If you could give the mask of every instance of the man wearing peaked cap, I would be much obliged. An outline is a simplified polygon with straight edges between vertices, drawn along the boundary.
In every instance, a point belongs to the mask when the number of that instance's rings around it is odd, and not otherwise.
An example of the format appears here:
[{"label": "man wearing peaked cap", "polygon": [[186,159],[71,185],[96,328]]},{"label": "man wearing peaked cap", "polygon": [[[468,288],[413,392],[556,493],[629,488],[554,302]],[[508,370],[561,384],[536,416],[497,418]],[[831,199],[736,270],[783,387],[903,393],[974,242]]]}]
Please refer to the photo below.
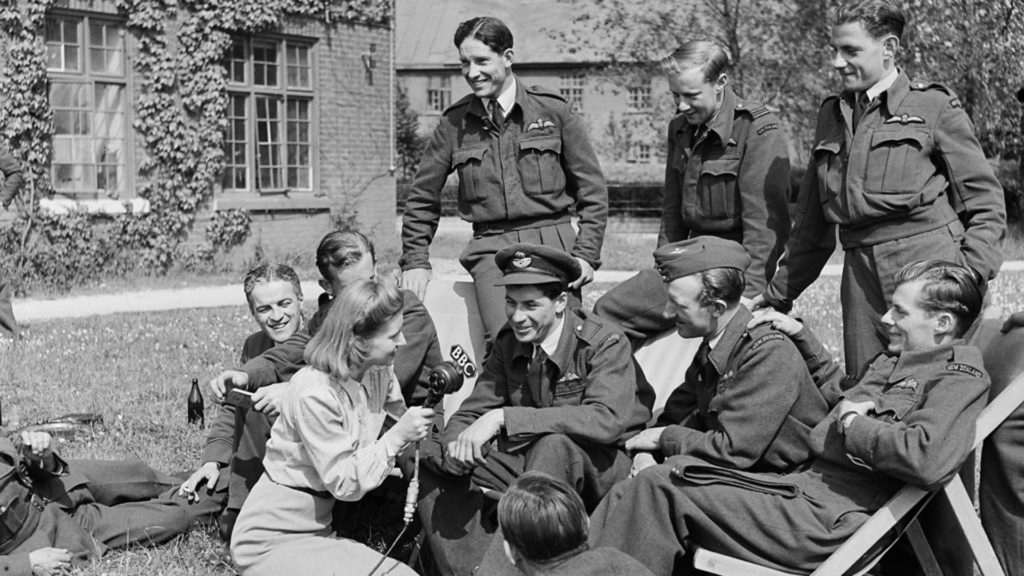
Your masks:
[{"label": "man wearing peaked cap", "polygon": [[[629,343],[618,327],[586,312],[567,308],[568,286],[582,274],[577,259],[555,248],[530,244],[515,244],[499,250],[494,262],[503,275],[497,284],[504,287],[506,324],[499,332],[472,392],[452,416],[440,438],[432,440],[434,452],[442,455],[421,470],[422,488],[419,513],[442,574],[470,575],[494,539],[496,500],[521,473],[528,470],[544,472],[577,488],[590,511],[614,483],[629,476],[630,461],[621,448],[626,437],[643,429],[650,417],[654,394],[633,359]],[[502,553],[497,558],[508,564]]]},{"label": "man wearing peaked cap", "polygon": [[663,246],[654,252],[656,267],[664,280],[669,299],[664,315],[675,322],[678,333],[685,338],[703,338],[703,342],[681,385],[670,396],[655,426],[627,440],[626,449],[638,451],[634,459],[634,474],[656,462],[656,454],[667,456],[688,455],[736,469],[785,472],[809,459],[808,431],[827,415],[827,406],[796,346],[787,336],[766,325],[747,328],[753,316],[739,301],[745,286],[744,271],[751,260],[739,243],[715,237],[699,237]]}]

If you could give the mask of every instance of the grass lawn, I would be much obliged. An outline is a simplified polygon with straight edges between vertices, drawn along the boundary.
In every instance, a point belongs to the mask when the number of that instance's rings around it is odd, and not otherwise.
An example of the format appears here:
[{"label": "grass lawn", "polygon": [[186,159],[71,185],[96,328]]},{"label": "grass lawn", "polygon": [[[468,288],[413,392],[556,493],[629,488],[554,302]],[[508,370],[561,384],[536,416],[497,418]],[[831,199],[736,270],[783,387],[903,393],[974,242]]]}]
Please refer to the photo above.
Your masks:
[{"label": "grass lawn", "polygon": [[[235,364],[241,342],[254,326],[246,310],[241,307],[134,314],[127,314],[34,323],[23,342],[0,346],[0,370],[5,376],[0,387],[4,423],[9,431],[16,422],[31,423],[68,412],[101,412],[107,424],[88,437],[62,443],[61,450],[66,457],[113,459],[139,457],[164,471],[178,471],[196,467],[206,433],[186,425],[185,401],[193,376],[204,382],[216,373]],[[234,573],[213,527],[200,527],[173,543],[157,548],[114,552],[79,573],[84,576],[149,574],[156,575],[225,575]],[[840,348],[840,321],[838,299],[838,278],[822,278],[801,299],[796,310],[834,352]],[[993,303],[1011,310],[1024,309],[1021,273],[1005,273],[992,286]],[[586,300],[589,306],[609,285],[597,285],[587,289]],[[213,421],[217,407],[207,399],[206,423]]]}]

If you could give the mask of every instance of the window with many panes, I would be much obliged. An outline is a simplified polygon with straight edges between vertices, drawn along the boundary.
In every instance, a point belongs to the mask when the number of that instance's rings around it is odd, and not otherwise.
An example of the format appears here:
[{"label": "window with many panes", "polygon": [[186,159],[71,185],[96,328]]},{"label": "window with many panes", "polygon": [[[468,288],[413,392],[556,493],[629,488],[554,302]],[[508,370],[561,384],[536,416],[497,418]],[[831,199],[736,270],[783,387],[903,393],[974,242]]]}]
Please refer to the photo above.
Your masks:
[{"label": "window with many panes", "polygon": [[228,77],[229,100],[225,141],[225,168],[222,179],[223,189],[229,191],[253,191],[264,193],[313,190],[314,137],[312,128],[314,92],[313,48],[311,43],[289,39],[258,39],[234,38],[225,61]]},{"label": "window with many panes", "polygon": [[627,163],[644,164],[652,162],[652,149],[650,144],[634,142],[629,147],[626,159]]},{"label": "window with many panes", "polygon": [[560,85],[559,92],[570,104],[574,104],[578,111],[582,111],[584,106],[584,83],[585,79],[582,74],[569,74],[560,76]]},{"label": "window with many panes", "polygon": [[628,88],[627,93],[627,110],[634,112],[645,112],[650,110],[651,106],[651,90],[649,86],[633,86]]},{"label": "window with many panes", "polygon": [[450,83],[452,79],[448,76],[431,76],[428,78],[427,99],[427,112],[443,112],[451,103],[451,88]]},{"label": "window with many panes", "polygon": [[57,193],[78,198],[123,197],[130,195],[127,170],[128,160],[127,76],[125,70],[125,37],[123,23],[91,16],[49,15],[45,23],[45,35],[50,106],[53,112],[54,135],[53,142],[52,183]]}]

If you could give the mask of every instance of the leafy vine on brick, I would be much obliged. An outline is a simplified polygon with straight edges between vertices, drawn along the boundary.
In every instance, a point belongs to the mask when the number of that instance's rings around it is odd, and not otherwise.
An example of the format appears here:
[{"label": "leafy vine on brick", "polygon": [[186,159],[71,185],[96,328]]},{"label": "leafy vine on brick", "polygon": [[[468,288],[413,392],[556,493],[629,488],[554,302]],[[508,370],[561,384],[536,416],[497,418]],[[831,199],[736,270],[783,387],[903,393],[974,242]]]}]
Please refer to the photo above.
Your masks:
[{"label": "leafy vine on brick", "polygon": [[[8,280],[64,290],[112,273],[123,273],[137,267],[148,273],[163,273],[179,260],[190,257],[179,248],[192,227],[197,211],[209,201],[213,183],[224,168],[223,147],[227,111],[226,72],[220,63],[234,33],[249,34],[279,28],[286,16],[318,17],[329,24],[345,22],[384,26],[391,18],[391,1],[385,0],[114,0],[137,47],[132,62],[136,79],[133,106],[135,132],[142,138],[144,154],[139,154],[136,193],[150,202],[150,212],[106,217],[74,213],[67,215],[43,214],[38,199],[54,195],[49,173],[53,132],[52,113],[48,103],[44,30],[46,13],[57,0],[6,1],[0,7],[0,30],[4,34],[0,56],[8,63],[7,74],[0,76],[0,130],[24,165],[27,185],[17,203],[19,213],[13,224],[0,228],[0,267]],[[249,216],[232,211],[213,220],[222,229],[206,242],[224,250],[248,236]],[[178,21],[175,42],[170,42],[167,22]]]}]

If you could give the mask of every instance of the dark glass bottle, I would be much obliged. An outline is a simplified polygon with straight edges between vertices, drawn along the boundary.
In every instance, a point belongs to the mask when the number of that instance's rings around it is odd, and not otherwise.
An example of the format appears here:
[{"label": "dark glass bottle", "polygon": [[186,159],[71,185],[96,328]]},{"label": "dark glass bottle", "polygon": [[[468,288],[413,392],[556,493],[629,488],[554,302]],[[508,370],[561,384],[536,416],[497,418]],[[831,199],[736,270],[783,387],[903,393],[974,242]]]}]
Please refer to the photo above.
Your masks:
[{"label": "dark glass bottle", "polygon": [[205,427],[204,400],[199,387],[198,379],[193,378],[190,392],[188,398],[187,402],[188,424],[197,424],[201,427]]}]

